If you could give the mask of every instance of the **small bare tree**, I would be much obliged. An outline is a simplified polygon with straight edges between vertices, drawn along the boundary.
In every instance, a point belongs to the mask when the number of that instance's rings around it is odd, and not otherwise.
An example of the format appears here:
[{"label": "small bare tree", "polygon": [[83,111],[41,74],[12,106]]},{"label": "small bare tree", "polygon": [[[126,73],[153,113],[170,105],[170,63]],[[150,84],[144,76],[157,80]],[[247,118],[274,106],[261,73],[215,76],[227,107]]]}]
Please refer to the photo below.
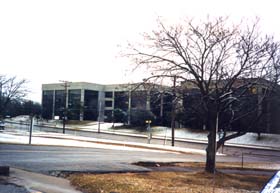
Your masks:
[{"label": "small bare tree", "polygon": [[4,75],[0,75],[0,117],[3,117],[8,104],[13,100],[20,100],[24,98],[27,94],[28,93],[28,89],[26,87],[27,80],[23,79],[19,80],[14,76],[12,77],[8,77]]},{"label": "small bare tree", "polygon": [[[241,112],[239,105],[241,100],[246,94],[249,89],[262,87],[269,91],[274,86],[278,79],[279,53],[279,43],[274,41],[272,37],[266,36],[261,36],[258,30],[257,22],[249,26],[235,25],[229,25],[228,19],[224,18],[217,18],[212,20],[210,19],[204,22],[197,22],[188,20],[182,24],[167,26],[160,21],[158,23],[158,29],[149,34],[144,34],[144,43],[140,45],[129,45],[128,56],[132,57],[138,68],[146,65],[152,74],[148,79],[172,77],[176,76],[187,87],[197,88],[199,91],[201,104],[200,114],[207,130],[209,131],[205,171],[215,173],[216,152],[218,148],[228,140],[245,134],[249,128],[243,128],[234,133],[227,133],[227,129],[233,121],[252,112]],[[227,124],[219,125],[221,115],[226,111],[230,111],[230,119],[227,120]],[[223,130],[223,134],[216,144],[216,135],[218,130]],[[257,106],[263,101],[259,100]],[[236,108],[231,108],[234,104]]]}]

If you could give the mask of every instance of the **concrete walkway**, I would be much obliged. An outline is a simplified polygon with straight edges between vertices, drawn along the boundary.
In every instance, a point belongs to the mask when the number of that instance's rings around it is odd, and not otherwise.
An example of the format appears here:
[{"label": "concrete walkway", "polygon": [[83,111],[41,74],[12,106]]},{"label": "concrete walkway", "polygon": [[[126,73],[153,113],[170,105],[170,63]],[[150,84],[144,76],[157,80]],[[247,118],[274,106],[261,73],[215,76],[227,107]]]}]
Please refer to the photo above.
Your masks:
[{"label": "concrete walkway", "polygon": [[68,180],[61,178],[50,176],[45,175],[37,173],[30,172],[14,168],[10,168],[10,176],[5,180],[10,183],[16,184],[20,186],[25,187],[29,192],[34,193],[44,192],[45,193],[81,193],[81,192],[74,189],[70,184]]}]

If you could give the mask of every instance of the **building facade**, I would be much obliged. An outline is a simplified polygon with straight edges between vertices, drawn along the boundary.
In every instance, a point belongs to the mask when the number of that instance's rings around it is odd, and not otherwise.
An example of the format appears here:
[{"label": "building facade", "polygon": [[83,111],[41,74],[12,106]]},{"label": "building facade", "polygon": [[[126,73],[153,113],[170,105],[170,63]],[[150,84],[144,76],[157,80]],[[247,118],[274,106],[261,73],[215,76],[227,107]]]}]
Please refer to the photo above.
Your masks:
[{"label": "building facade", "polygon": [[[280,102],[279,98],[280,94],[280,87],[272,82],[262,79],[252,79],[247,78],[243,79],[236,79],[231,88],[231,92],[225,93],[223,99],[225,103],[220,102],[220,106],[225,105],[228,101],[232,100],[231,105],[230,105],[223,109],[219,116],[219,124],[225,127],[229,127],[229,131],[247,130],[248,132],[265,133],[280,133],[280,122],[279,118],[280,110]],[[188,127],[200,129],[204,128],[204,122],[202,114],[202,96],[200,91],[193,81],[187,81],[182,83],[183,102],[184,116],[184,125]],[[227,81],[222,79],[216,86],[214,81],[212,86],[210,83],[210,89],[216,90],[223,88]],[[216,109],[215,102],[213,102],[212,106],[214,110]],[[215,92],[213,92],[212,100],[215,98]],[[215,115],[215,111],[211,114]]]},{"label": "building facade", "polygon": [[139,110],[147,110],[152,112],[158,117],[163,117],[163,109],[169,109],[169,105],[165,101],[170,99],[164,94],[164,88],[161,86],[153,84],[119,84],[105,85],[83,82],[66,82],[68,83],[42,84],[42,104],[43,110],[42,117],[46,119],[53,119],[57,115],[61,120],[64,116],[71,120],[96,120],[105,121],[110,119],[113,115],[115,109],[119,109],[128,113],[132,110],[136,109]]}]

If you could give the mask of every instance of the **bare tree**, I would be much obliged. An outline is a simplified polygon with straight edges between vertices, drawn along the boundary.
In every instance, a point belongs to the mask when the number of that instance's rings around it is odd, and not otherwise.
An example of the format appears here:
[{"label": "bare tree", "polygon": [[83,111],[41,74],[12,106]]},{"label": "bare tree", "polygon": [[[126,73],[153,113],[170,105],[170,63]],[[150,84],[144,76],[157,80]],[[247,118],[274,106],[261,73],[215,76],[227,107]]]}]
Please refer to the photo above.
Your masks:
[{"label": "bare tree", "polygon": [[[234,133],[227,133],[227,130],[234,121],[253,112],[241,112],[240,105],[243,97],[248,95],[248,89],[259,88],[271,89],[278,79],[279,53],[279,43],[274,41],[273,37],[263,36],[259,33],[257,22],[249,26],[235,25],[229,25],[228,18],[217,18],[212,20],[208,19],[204,22],[197,22],[189,20],[181,24],[170,26],[166,26],[160,20],[158,23],[158,29],[148,34],[144,34],[144,43],[141,45],[129,45],[128,56],[132,58],[138,67],[146,66],[153,73],[148,79],[164,78],[176,76],[186,87],[197,88],[201,97],[200,114],[206,129],[209,131],[206,164],[205,171],[215,173],[216,152],[218,148],[228,140],[245,134],[249,128],[243,128]],[[229,113],[230,117],[225,124],[219,124],[221,116],[225,112]],[[223,134],[216,144],[216,135],[218,130],[222,130]],[[263,100],[258,100],[256,110]],[[265,92],[261,95],[264,99]]]},{"label": "bare tree", "polygon": [[28,88],[27,90],[26,85],[27,81],[24,79],[18,80],[15,76],[11,77],[3,76],[5,75],[0,75],[0,117],[3,117],[8,104],[13,100],[20,100],[24,98],[27,94],[28,92]]}]

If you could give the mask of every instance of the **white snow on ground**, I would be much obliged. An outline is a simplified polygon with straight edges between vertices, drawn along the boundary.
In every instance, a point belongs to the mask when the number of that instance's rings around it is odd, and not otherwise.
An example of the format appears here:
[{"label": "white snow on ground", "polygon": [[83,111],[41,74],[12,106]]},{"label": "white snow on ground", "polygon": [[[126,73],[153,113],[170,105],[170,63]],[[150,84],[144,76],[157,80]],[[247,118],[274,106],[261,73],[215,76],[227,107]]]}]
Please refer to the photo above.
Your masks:
[{"label": "white snow on ground", "polygon": [[26,115],[22,115],[20,116],[19,116],[11,118],[11,120],[18,121],[28,121],[30,118],[30,116]]},{"label": "white snow on ground", "polygon": [[[65,134],[47,133],[41,132],[43,133],[37,133],[32,136],[32,145],[48,145],[59,146],[82,147],[89,147],[93,148],[112,149],[116,150],[137,151],[163,152],[173,150],[176,152],[184,152],[199,153],[203,155],[204,151],[198,150],[194,150],[186,148],[172,147],[162,147],[161,145],[147,144],[136,143],[128,142],[122,143],[122,144],[112,140],[104,140],[92,138],[74,136]],[[8,143],[29,144],[29,137],[26,132],[26,135],[18,135],[14,133],[10,132],[2,132],[0,135],[0,143]],[[140,146],[144,148],[132,147],[135,146]],[[158,148],[160,150],[155,150],[154,148]],[[116,145],[109,145],[114,144]]]},{"label": "white snow on ground", "polygon": [[280,135],[272,134],[261,134],[261,138],[262,139],[258,140],[257,135],[256,133],[248,133],[244,135],[234,139],[228,141],[228,143],[236,144],[240,144],[253,145],[265,147],[271,147],[280,148]]}]

